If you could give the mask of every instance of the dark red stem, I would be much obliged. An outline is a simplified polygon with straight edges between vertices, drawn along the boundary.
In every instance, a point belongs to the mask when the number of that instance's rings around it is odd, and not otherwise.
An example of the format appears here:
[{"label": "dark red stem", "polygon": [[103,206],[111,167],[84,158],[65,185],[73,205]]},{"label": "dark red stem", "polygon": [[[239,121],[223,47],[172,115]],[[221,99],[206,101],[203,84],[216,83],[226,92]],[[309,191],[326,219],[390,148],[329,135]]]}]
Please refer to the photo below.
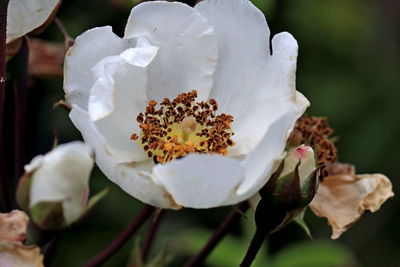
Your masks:
[{"label": "dark red stem", "polygon": [[116,239],[98,254],[85,264],[84,267],[92,267],[99,266],[106,261],[115,253],[130,239],[132,235],[136,233],[143,224],[148,220],[155,210],[156,208],[147,204],[136,217],[132,221],[128,226],[128,227],[124,229]]},{"label": "dark red stem", "polygon": [[145,263],[147,261],[147,257],[150,251],[152,243],[153,243],[155,237],[161,221],[165,214],[165,210],[159,210],[161,211],[157,214],[156,214],[154,219],[150,225],[144,240],[143,245],[141,252],[142,260]]},{"label": "dark red stem", "polygon": [[249,247],[243,260],[241,264],[240,263],[240,267],[247,267],[251,266],[251,265],[259,251],[268,234],[268,232],[263,232],[259,230],[257,230],[253,237]]},{"label": "dark red stem", "polygon": [[11,208],[11,203],[9,195],[9,190],[6,175],[5,166],[4,135],[4,110],[5,100],[6,80],[7,76],[6,71],[6,66],[7,62],[6,55],[6,39],[7,17],[7,12],[8,0],[2,0],[0,3],[0,195],[3,206],[8,212]]},{"label": "dark red stem", "polygon": [[187,267],[202,266],[203,261],[205,260],[210,253],[219,243],[231,230],[234,225],[238,222],[244,212],[249,208],[249,204],[246,202],[242,202],[237,206],[238,210],[232,210],[211,237],[201,251],[190,259],[183,267]]},{"label": "dark red stem", "polygon": [[24,38],[20,49],[17,55],[13,59],[16,65],[13,75],[14,85],[15,107],[14,137],[15,157],[15,171],[16,185],[18,182],[19,178],[23,175],[24,171],[24,166],[26,163],[26,157],[27,119],[27,111],[28,89],[28,63],[29,51],[27,42],[26,38]]}]

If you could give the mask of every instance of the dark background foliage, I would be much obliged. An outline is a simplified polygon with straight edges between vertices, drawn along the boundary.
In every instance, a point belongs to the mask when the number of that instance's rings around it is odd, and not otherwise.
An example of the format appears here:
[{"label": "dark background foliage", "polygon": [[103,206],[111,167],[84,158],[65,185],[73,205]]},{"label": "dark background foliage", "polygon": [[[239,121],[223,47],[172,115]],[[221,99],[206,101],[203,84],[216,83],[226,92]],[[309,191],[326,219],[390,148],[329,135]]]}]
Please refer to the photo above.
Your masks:
[{"label": "dark background foliage", "polygon": [[[400,56],[399,52],[400,30],[400,6],[396,0],[371,1],[365,0],[253,0],[255,4],[266,14],[272,33],[287,31],[294,35],[300,46],[297,79],[298,90],[304,93],[312,103],[308,114],[327,117],[339,138],[337,144],[341,161],[355,164],[359,173],[382,172],[392,179],[395,194],[400,186],[398,176],[400,172],[399,155],[400,120],[399,113]],[[397,266],[400,259],[399,201],[396,197],[387,202],[377,214],[367,214],[337,241],[330,241],[330,231],[324,219],[316,218],[310,211],[305,215],[315,240],[311,242],[297,225],[290,225],[272,237],[269,243],[264,248],[254,266],[319,266]],[[129,196],[106,179],[99,170],[95,170],[91,179],[91,190],[93,194],[108,186],[111,190],[109,194],[95,209],[85,222],[62,233],[49,266],[78,266],[93,256],[114,238],[135,215],[143,204]],[[61,143],[80,139],[80,135],[69,120],[67,112],[61,108],[52,109],[53,103],[63,98],[62,78],[32,80],[29,98],[28,133],[28,160],[40,153],[44,153],[51,149],[55,132]],[[166,250],[170,266],[178,266],[205,243],[207,238],[229,211],[229,207],[207,210],[185,210],[167,212],[152,251],[152,258]],[[58,14],[71,36],[75,37],[89,28],[112,24],[115,33],[122,35],[126,20],[134,1],[122,0],[64,0]],[[243,256],[253,231],[252,214],[248,212],[248,217],[214,252],[207,261],[207,266],[236,266]],[[104,266],[126,266],[141,236],[140,232]],[[62,35],[52,23],[49,28],[38,37],[55,42],[63,42]]]}]

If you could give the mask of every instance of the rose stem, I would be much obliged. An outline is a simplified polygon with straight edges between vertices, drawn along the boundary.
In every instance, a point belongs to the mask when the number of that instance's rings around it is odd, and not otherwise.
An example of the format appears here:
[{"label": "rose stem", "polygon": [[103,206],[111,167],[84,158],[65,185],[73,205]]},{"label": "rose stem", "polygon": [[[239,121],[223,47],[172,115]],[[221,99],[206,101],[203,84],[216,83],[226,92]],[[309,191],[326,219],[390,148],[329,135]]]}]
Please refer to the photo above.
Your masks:
[{"label": "rose stem", "polygon": [[165,210],[161,210],[157,213],[156,213],[154,218],[147,231],[146,236],[144,240],[143,245],[141,252],[142,261],[145,263],[150,250],[152,244],[158,229],[161,221],[165,214]]},{"label": "rose stem", "polygon": [[226,234],[230,232],[232,226],[238,222],[244,212],[249,208],[249,204],[246,202],[242,202],[237,206],[238,210],[232,210],[211,237],[201,251],[190,259],[184,266],[185,267],[201,266],[202,263],[207,257],[210,253],[218,244],[222,240]]},{"label": "rose stem", "polygon": [[57,17],[55,17],[54,21],[56,24],[58,28],[63,36],[64,40],[64,45],[66,50],[68,50],[74,43],[74,39],[70,36],[61,20]]},{"label": "rose stem", "polygon": [[6,65],[7,61],[6,56],[6,38],[7,14],[8,0],[2,0],[0,3],[0,193],[4,210],[5,208],[8,212],[11,208],[11,203],[9,195],[8,185],[6,177],[5,165],[4,140],[5,136],[4,131],[4,109],[5,101],[6,79]]},{"label": "rose stem", "polygon": [[15,110],[14,134],[15,138],[14,140],[15,158],[15,185],[17,184],[19,179],[22,175],[24,171],[23,167],[26,162],[26,149],[27,111],[28,89],[28,63],[29,51],[26,38],[23,38],[21,47],[19,51],[13,59],[13,73],[15,74],[13,78],[14,82]]},{"label": "rose stem", "polygon": [[120,234],[116,239],[115,239],[105,248],[98,254],[85,264],[84,267],[92,267],[99,266],[106,261],[126,243],[130,238],[147,220],[153,213],[156,209],[154,206],[146,205],[136,217],[132,221]]},{"label": "rose stem", "polygon": [[268,234],[268,232],[264,232],[257,229],[251,241],[250,245],[242,262],[239,267],[250,267],[255,258],[258,253],[258,252],[266,238]]}]

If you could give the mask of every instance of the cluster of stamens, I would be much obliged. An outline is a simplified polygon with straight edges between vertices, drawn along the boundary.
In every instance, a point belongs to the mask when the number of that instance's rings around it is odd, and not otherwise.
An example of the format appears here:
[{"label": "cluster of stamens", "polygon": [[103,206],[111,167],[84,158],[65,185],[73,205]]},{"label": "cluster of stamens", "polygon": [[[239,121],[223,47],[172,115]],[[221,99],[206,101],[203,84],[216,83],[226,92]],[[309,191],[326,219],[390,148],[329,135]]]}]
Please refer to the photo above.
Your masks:
[{"label": "cluster of stamens", "polygon": [[322,178],[328,175],[327,166],[332,163],[336,162],[338,158],[337,155],[337,150],[331,138],[334,132],[332,128],[330,128],[326,118],[320,117],[313,117],[306,114],[299,118],[289,140],[292,146],[297,146],[301,144],[305,144],[309,145],[315,149],[317,156],[318,164],[322,166],[321,171],[321,176]]},{"label": "cluster of stamens", "polygon": [[166,98],[160,103],[159,108],[156,108],[157,102],[153,100],[150,101],[144,113],[139,113],[136,119],[139,124],[141,131],[140,135],[133,133],[130,139],[139,142],[150,157],[157,163],[164,163],[184,156],[189,153],[205,153],[226,155],[228,147],[235,145],[231,138],[234,133],[231,129],[231,125],[234,117],[226,114],[215,115],[218,108],[216,100],[212,99],[200,102],[195,102],[198,92],[194,90],[187,93],[183,93],[179,95],[173,100]]}]

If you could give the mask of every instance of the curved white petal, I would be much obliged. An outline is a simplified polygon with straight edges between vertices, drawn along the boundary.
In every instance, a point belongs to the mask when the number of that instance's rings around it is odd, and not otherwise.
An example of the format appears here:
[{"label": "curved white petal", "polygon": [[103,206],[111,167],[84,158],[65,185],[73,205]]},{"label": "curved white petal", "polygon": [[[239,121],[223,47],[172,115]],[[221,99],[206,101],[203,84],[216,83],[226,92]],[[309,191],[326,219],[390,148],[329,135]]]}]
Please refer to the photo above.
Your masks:
[{"label": "curved white petal", "polygon": [[285,155],[284,149],[285,149],[287,138],[298,116],[297,111],[288,109],[283,116],[279,116],[275,121],[268,129],[261,141],[255,149],[249,153],[243,162],[243,165],[246,170],[245,175],[246,175],[246,179],[238,189],[237,193],[240,195],[244,194],[249,197],[255,194],[268,180],[273,172]]},{"label": "curved white petal", "polygon": [[232,156],[246,154],[256,146],[263,136],[270,125],[266,118],[276,113],[276,106],[283,105],[288,101],[295,103],[295,76],[297,53],[298,46],[296,41],[289,33],[282,33],[275,36],[272,43],[272,56],[269,50],[269,29],[264,16],[250,1],[242,0],[223,1],[219,0],[206,0],[201,2],[195,7],[198,12],[207,18],[210,23],[214,28],[217,35],[220,49],[217,68],[215,72],[214,85],[210,97],[217,99],[221,111],[234,116],[233,129],[235,133],[234,140],[237,144],[229,151]]},{"label": "curved white petal", "polygon": [[87,203],[89,189],[88,184],[91,171],[93,167],[94,161],[91,155],[90,149],[82,142],[72,142],[59,146],[42,157],[40,165],[32,172],[32,180],[30,190],[30,207],[33,207],[36,203],[51,201],[62,201],[63,210],[65,218],[68,224],[74,221],[80,217]]},{"label": "curved white petal", "polygon": [[18,38],[23,36],[39,27],[46,22],[54,10],[59,6],[60,0],[31,0],[27,1],[15,0],[10,0],[8,5],[7,24],[7,31],[6,44]]},{"label": "curved white petal", "polygon": [[198,91],[199,100],[207,99],[213,83],[213,74],[215,69],[218,56],[218,50],[216,37],[213,28],[208,24],[207,20],[192,8],[184,4],[176,2],[156,1],[140,4],[132,9],[125,31],[125,38],[139,37],[143,37],[150,41],[153,45],[160,47],[159,51],[155,59],[149,66],[149,84],[148,95],[149,99],[153,99],[159,101],[166,97],[173,99],[180,93],[190,91],[194,89]]},{"label": "curved white petal", "polygon": [[226,157],[214,155],[190,154],[181,159],[175,160],[167,164],[159,164],[154,167],[153,176],[156,182],[164,186],[174,199],[176,203],[184,207],[197,208],[209,208],[223,205],[228,199],[234,195],[237,187],[244,178],[244,171],[239,161]]},{"label": "curved white petal", "polygon": [[[104,137],[109,151],[117,158],[119,162],[144,161],[147,157],[143,149],[136,141],[131,141],[130,136],[134,133],[140,133],[139,125],[136,121],[136,116],[141,112],[143,112],[148,101],[146,96],[147,76],[146,68],[135,66],[135,56],[131,54],[131,48],[122,52],[120,56],[114,56],[108,57],[99,62],[92,70],[95,77],[96,81],[90,93],[88,108],[88,112],[90,117],[94,122],[98,130]],[[145,64],[141,53],[136,53],[136,57],[139,57],[139,64]],[[126,61],[126,57],[129,57],[129,62]]]},{"label": "curved white petal", "polygon": [[112,28],[109,26],[90,29],[76,38],[74,45],[69,49],[66,55],[64,65],[64,89],[67,101],[71,104],[75,104],[86,110],[90,91],[95,81],[94,77],[91,70],[99,61],[106,57],[118,55],[127,49],[134,46],[135,42],[134,40],[127,40],[120,38],[112,32]]},{"label": "curved white petal", "polygon": [[168,193],[164,189],[164,188],[156,184],[145,170],[141,171],[134,168],[135,165],[123,164],[118,164],[113,156],[107,151],[106,144],[103,136],[99,133],[94,124],[89,118],[88,113],[75,105],[74,105],[70,113],[70,117],[74,124],[82,134],[84,141],[94,149],[96,162],[99,167],[106,176],[112,181],[121,187],[124,191],[143,202],[162,208],[177,208],[177,205],[172,200]]}]

